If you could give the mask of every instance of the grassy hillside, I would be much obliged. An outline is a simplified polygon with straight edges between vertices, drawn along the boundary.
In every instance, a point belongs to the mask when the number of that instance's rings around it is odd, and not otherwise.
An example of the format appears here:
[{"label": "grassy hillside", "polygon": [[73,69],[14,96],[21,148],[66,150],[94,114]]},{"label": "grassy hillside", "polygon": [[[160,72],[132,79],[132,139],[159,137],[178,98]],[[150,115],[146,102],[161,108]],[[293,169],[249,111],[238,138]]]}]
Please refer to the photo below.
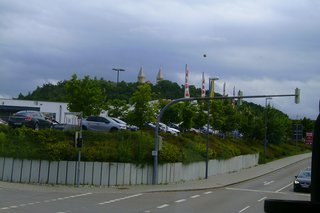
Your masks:
[{"label": "grassy hillside", "polygon": [[[75,132],[68,131],[64,132],[57,130],[45,130],[35,131],[30,129],[22,128],[13,129],[7,126],[0,125],[0,156],[24,159],[66,160],[77,160],[77,148],[75,148],[73,138]],[[153,158],[151,153],[154,148],[154,131],[139,131],[135,132],[125,131],[110,133],[83,131],[83,145],[81,157],[83,161],[125,162],[130,162],[138,164],[149,164],[153,162]],[[189,133],[185,133],[178,137],[166,134],[162,134],[162,141],[159,154],[159,163],[174,162],[180,162],[187,163],[197,161],[204,161],[206,158],[206,135]],[[263,146],[262,141],[249,140],[229,138],[224,139],[210,135],[208,140],[209,148],[209,159],[226,159],[234,156],[260,152],[260,160],[263,156]],[[311,147],[301,142],[289,142],[273,145],[269,145],[267,149],[267,161],[302,153],[309,152]]]}]

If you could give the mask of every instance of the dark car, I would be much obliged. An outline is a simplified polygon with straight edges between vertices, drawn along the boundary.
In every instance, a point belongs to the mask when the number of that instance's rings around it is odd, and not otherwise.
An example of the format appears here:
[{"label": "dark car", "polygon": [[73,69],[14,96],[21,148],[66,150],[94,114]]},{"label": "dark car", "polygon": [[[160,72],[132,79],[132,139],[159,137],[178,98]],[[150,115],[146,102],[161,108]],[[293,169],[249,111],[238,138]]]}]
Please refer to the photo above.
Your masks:
[{"label": "dark car", "polygon": [[11,116],[9,117],[8,122],[9,126],[16,127],[26,126],[27,127],[32,128],[35,130],[43,129],[48,128],[52,128],[53,126],[53,124],[51,120],[43,115],[42,113],[38,111],[25,110],[23,111],[19,111],[15,113]]},{"label": "dark car", "polygon": [[295,178],[293,186],[294,187],[293,189],[295,192],[302,191],[310,192],[311,186],[311,169],[307,168],[307,169],[300,171],[299,173]]}]

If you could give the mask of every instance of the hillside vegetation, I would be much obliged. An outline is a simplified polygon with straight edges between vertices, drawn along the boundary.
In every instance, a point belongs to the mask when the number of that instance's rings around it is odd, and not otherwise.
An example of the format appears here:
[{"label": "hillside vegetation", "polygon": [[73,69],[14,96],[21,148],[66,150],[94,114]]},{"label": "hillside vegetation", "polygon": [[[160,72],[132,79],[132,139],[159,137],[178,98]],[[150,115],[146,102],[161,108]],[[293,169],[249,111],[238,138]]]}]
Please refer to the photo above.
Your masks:
[{"label": "hillside vegetation", "polygon": [[[70,131],[48,130],[35,131],[27,128],[19,128],[13,129],[4,125],[0,125],[0,156],[5,157],[10,157],[22,159],[64,160],[77,161],[77,149],[74,144],[74,132]],[[154,148],[154,131],[144,130],[135,132],[127,131],[122,131],[110,133],[87,131],[83,131],[83,138],[84,140],[82,149],[81,160],[86,161],[115,162],[129,162],[137,164],[150,164],[154,161],[151,153]],[[162,133],[162,142],[160,147],[159,158],[159,163],[177,162],[188,163],[198,161],[205,161],[206,157],[206,136],[201,134],[185,133],[178,137]],[[261,141],[230,138],[221,138],[209,135],[209,159],[226,159],[243,154],[260,153],[260,162],[263,162],[263,145]],[[309,152],[311,147],[301,142],[289,142],[275,145],[269,144],[267,150],[267,161],[302,153]]]}]

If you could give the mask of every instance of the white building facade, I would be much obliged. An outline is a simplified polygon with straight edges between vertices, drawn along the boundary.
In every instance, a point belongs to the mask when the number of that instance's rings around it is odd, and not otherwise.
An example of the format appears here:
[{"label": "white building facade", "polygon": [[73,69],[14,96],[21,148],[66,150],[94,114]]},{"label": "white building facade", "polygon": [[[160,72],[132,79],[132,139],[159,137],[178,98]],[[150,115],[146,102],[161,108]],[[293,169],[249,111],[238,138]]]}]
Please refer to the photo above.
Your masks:
[{"label": "white building facade", "polygon": [[71,113],[68,109],[68,104],[63,102],[56,102],[40,101],[26,100],[6,99],[0,98],[0,116],[3,120],[7,120],[10,115],[18,111],[23,110],[32,110],[39,111],[51,117],[60,123],[66,123],[73,124],[77,122],[77,120],[75,116],[74,117],[75,113]]}]

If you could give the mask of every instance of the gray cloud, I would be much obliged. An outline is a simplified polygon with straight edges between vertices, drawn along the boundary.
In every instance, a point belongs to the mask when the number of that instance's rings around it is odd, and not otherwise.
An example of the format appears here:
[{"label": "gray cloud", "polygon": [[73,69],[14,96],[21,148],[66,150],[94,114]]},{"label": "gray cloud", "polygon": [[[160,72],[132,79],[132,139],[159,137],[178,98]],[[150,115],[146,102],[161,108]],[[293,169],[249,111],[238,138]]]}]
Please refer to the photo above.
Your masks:
[{"label": "gray cloud", "polygon": [[[320,87],[318,74],[320,53],[319,49],[320,27],[320,3],[316,1],[288,1],[264,0],[260,1],[246,0],[220,1],[205,0],[195,1],[170,0],[158,1],[109,0],[83,1],[48,1],[32,0],[28,1],[2,0],[0,6],[0,96],[15,97],[20,93],[26,94],[47,81],[55,82],[67,79],[75,72],[80,76],[89,75],[115,81],[117,75],[111,68],[118,67],[126,69],[126,73],[120,76],[120,80],[135,82],[140,66],[144,67],[147,78],[154,82],[161,65],[166,79],[184,84],[184,65],[189,64],[191,83],[200,86],[201,80],[201,73],[205,72],[206,77],[216,75],[221,76],[216,88],[221,90],[223,82],[227,83],[230,91],[235,86],[242,89],[245,93],[289,93],[296,87],[300,87],[302,96],[300,105],[292,107],[290,101],[273,100],[274,104],[292,117],[297,116],[315,118],[318,112],[317,102],[320,97]],[[202,57],[204,53],[208,54],[206,58]]]}]

